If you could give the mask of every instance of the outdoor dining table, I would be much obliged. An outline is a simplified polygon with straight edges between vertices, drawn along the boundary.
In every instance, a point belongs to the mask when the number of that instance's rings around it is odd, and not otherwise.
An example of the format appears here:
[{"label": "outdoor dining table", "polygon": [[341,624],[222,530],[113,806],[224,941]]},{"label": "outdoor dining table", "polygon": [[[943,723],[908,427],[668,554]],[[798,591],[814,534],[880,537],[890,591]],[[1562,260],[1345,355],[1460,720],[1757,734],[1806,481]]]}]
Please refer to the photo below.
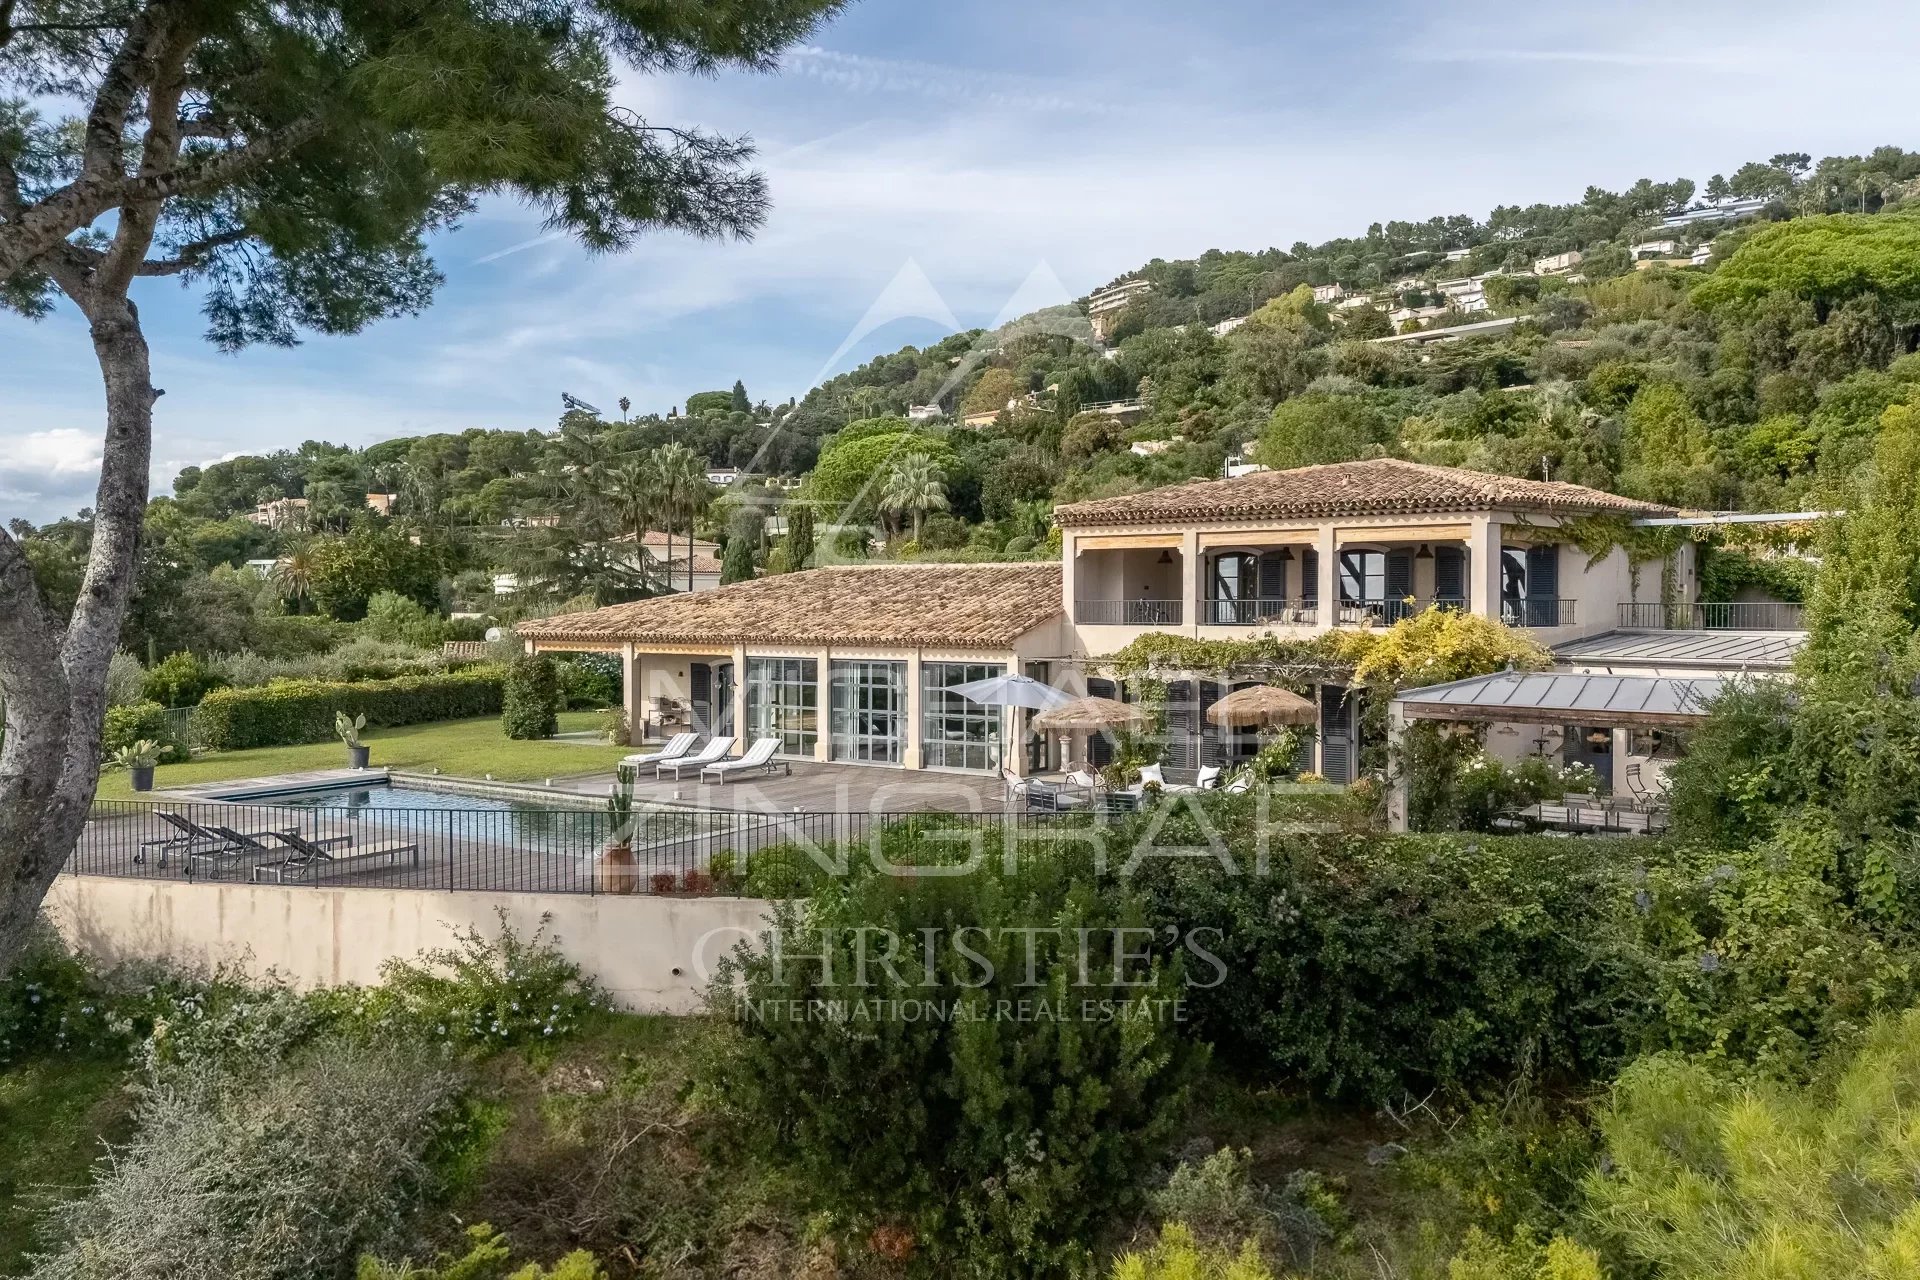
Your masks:
[{"label": "outdoor dining table", "polygon": [[1663,810],[1650,810],[1623,804],[1548,802],[1537,803],[1518,810],[1517,817],[1547,828],[1574,831],[1610,831],[1637,834],[1656,834],[1666,831],[1669,816]]}]

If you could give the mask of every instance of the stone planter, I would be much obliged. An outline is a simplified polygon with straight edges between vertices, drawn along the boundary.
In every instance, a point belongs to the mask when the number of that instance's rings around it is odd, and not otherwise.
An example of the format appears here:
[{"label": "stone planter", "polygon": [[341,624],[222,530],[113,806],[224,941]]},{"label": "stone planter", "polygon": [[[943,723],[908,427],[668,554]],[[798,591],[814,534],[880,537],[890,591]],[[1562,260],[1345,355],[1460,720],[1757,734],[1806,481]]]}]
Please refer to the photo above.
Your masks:
[{"label": "stone planter", "polygon": [[618,843],[605,846],[595,866],[595,891],[602,894],[625,895],[636,892],[638,878],[637,865],[629,844]]},{"label": "stone planter", "polygon": [[130,784],[133,791],[140,792],[148,792],[153,789],[154,771],[154,766],[131,766],[129,770]]},{"label": "stone planter", "polygon": [[349,767],[353,769],[365,769],[369,766],[370,752],[370,746],[364,745],[360,746],[348,746]]}]

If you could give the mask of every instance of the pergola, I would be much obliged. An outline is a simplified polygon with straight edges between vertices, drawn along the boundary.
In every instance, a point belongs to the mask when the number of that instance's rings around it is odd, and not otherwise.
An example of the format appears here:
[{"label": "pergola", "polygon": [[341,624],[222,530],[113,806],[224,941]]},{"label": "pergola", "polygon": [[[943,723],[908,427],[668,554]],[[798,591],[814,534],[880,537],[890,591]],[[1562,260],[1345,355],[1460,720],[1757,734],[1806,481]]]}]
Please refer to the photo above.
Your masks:
[{"label": "pergola", "polygon": [[[1456,722],[1537,724],[1567,722],[1603,729],[1682,728],[1698,725],[1727,682],[1720,677],[1614,676],[1552,672],[1503,672],[1400,692],[1390,704],[1389,733],[1396,752],[1408,723],[1417,720]],[[1389,802],[1389,822],[1394,830],[1406,830],[1407,802],[1405,777],[1395,777]]]}]

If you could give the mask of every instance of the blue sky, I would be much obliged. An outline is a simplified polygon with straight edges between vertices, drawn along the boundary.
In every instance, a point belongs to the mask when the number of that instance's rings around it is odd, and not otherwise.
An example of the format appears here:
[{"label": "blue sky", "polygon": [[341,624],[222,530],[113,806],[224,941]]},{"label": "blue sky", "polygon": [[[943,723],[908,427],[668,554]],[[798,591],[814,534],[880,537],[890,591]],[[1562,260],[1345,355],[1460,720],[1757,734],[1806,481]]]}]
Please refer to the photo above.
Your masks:
[{"label": "blue sky", "polygon": [[[1577,197],[1587,184],[1708,175],[1781,150],[1856,153],[1887,142],[1920,148],[1908,87],[1920,50],[1920,11],[1895,1],[1649,3],[1302,3],[995,0],[863,0],[789,57],[780,75],[630,79],[623,100],[649,118],[754,135],[775,207],[754,242],[705,244],[661,234],[618,256],[596,257],[543,234],[535,214],[496,200],[434,249],[448,280],[431,311],[350,337],[222,356],[202,342],[197,297],[166,281],[141,286],[158,382],[155,493],[183,466],[320,438],[358,445],[397,435],[472,427],[551,428],[565,389],[610,411],[621,396],[656,411],[742,377],[756,399],[781,400],[874,355],[1073,297],[1152,257],[1189,256],[1210,247],[1252,249],[1363,231],[1367,223]],[[89,503],[99,450],[101,391],[84,328],[70,311],[36,324],[0,313],[0,517],[52,518]]]}]

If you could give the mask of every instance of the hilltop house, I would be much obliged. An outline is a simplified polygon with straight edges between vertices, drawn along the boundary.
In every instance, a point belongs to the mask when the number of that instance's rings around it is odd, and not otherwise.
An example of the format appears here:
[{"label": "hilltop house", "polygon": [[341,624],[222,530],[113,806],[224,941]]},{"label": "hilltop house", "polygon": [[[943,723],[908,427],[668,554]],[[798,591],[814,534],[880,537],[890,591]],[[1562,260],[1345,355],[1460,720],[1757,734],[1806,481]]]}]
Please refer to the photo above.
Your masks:
[{"label": "hilltop house", "polygon": [[1534,262],[1534,274],[1538,276],[1549,276],[1566,274],[1572,271],[1584,261],[1584,255],[1579,251],[1569,251],[1564,253],[1542,257]]},{"label": "hilltop house", "polygon": [[1150,281],[1133,278],[1121,281],[1091,294],[1088,301],[1088,315],[1096,341],[1105,343],[1119,317],[1130,304],[1153,293],[1153,286]]},{"label": "hilltop house", "polygon": [[[625,666],[628,714],[637,737],[665,725],[779,738],[786,757],[927,769],[1027,771],[1059,765],[1071,744],[1029,737],[1016,713],[970,703],[946,691],[961,682],[1009,672],[1030,674],[1073,692],[1125,696],[1105,661],[1140,637],[1161,633],[1200,639],[1313,636],[1329,630],[1385,626],[1427,607],[1464,610],[1526,628],[1547,644],[1588,701],[1513,703],[1510,689],[1463,690],[1406,708],[1407,715],[1500,720],[1489,748],[1518,755],[1552,750],[1597,766],[1618,786],[1634,764],[1656,772],[1684,715],[1655,723],[1653,701],[1678,697],[1673,682],[1780,668],[1799,642],[1797,609],[1764,605],[1696,606],[1691,548],[1683,546],[1659,573],[1637,574],[1620,547],[1595,557],[1574,548],[1563,529],[1581,517],[1666,518],[1669,509],[1576,485],[1379,459],[1198,481],[1057,508],[1063,550],[1059,563],[971,564],[877,563],[824,568],[526,623],[518,631],[533,651],[592,650],[619,654]],[[1205,708],[1259,673],[1185,672],[1169,680],[1165,761],[1175,777],[1250,754],[1255,738],[1206,724]],[[1302,764],[1342,783],[1355,776],[1362,724],[1344,676],[1331,671],[1308,679],[1322,717]],[[1096,764],[1110,748],[1098,738],[1086,745]],[[1593,703],[1594,689],[1610,690],[1611,704]]]}]

